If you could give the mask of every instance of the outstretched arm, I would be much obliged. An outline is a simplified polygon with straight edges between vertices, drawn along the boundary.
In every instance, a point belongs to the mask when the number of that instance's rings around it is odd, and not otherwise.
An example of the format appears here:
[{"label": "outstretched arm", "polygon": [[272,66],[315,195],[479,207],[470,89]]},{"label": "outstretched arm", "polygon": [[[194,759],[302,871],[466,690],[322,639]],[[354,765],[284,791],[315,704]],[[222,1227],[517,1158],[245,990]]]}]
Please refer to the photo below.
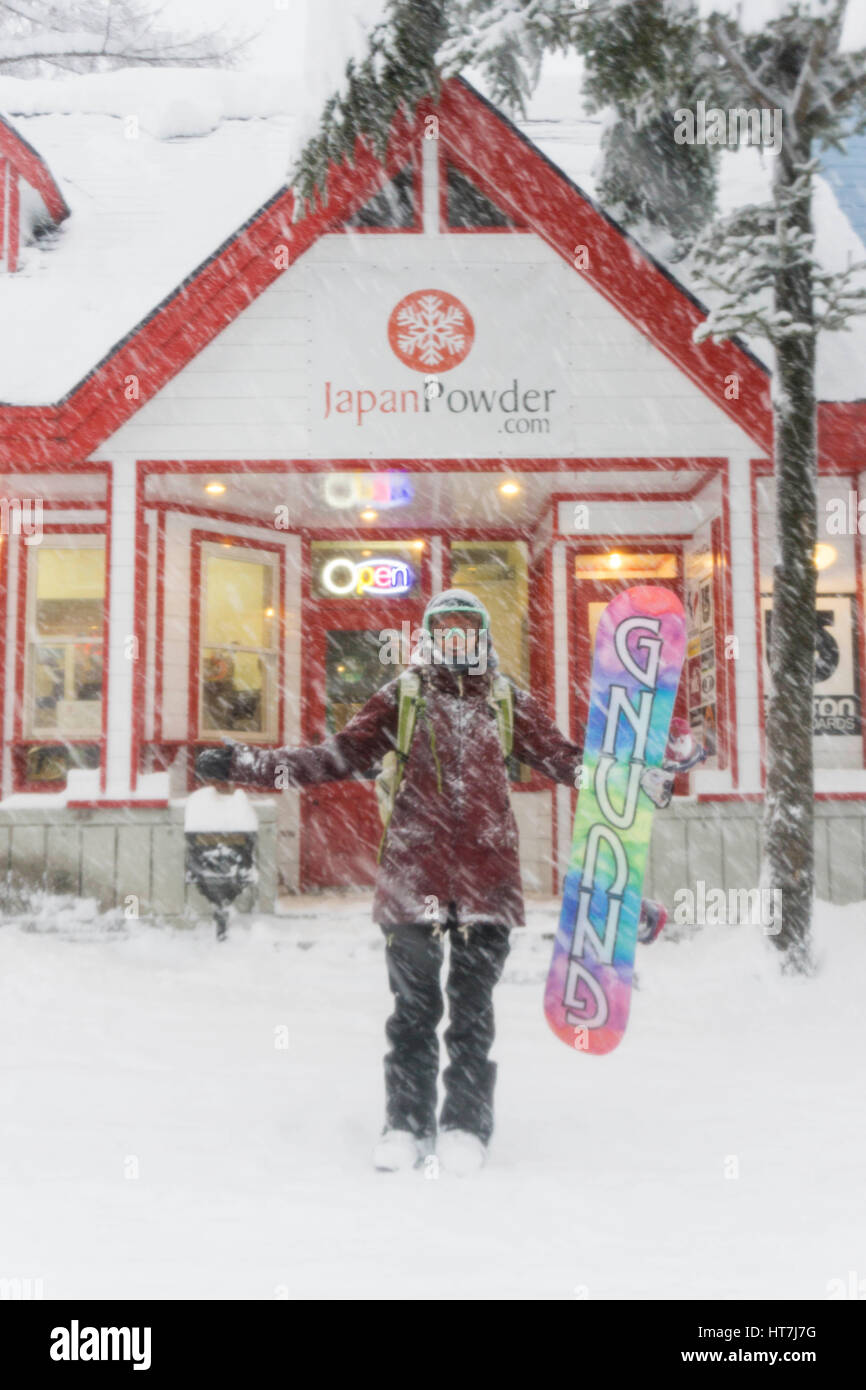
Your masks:
[{"label": "outstretched arm", "polygon": [[582,746],[567,739],[548,715],[539,701],[518,687],[514,687],[514,729],[513,752],[516,757],[552,780],[574,786],[576,774],[582,763]]},{"label": "outstretched arm", "polygon": [[343,729],[320,744],[304,748],[261,749],[239,744],[233,746],[227,781],[274,789],[279,772],[286,778],[281,786],[303,786],[350,778],[368,771],[396,744],[397,716],[397,681],[392,681],[371,697]]}]

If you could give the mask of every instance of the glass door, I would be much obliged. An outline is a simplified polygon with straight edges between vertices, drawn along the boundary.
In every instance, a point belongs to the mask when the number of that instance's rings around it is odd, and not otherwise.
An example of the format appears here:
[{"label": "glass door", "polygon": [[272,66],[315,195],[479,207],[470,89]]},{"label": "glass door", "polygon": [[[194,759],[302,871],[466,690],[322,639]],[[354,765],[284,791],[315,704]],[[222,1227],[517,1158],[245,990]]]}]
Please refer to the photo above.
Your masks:
[{"label": "glass door", "polygon": [[[378,689],[397,676],[404,666],[391,660],[398,643],[387,644],[390,633],[406,638],[405,651],[411,649],[411,633],[420,626],[429,589],[427,542],[403,538],[399,540],[315,541],[310,542],[309,590],[305,608],[306,647],[303,660],[305,742],[315,743],[340,732]],[[367,886],[374,881],[382,829],[373,783],[379,767],[371,767],[360,777],[305,790],[302,795],[301,884],[303,889]]]}]

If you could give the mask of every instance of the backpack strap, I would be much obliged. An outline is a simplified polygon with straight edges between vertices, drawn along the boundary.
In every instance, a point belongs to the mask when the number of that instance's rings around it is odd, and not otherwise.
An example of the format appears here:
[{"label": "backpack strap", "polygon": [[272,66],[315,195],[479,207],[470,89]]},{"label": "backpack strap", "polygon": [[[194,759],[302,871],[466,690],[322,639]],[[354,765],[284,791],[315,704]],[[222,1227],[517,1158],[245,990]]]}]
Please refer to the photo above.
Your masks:
[{"label": "backpack strap", "polygon": [[[402,673],[398,679],[398,716],[396,745],[392,752],[386,755],[383,764],[394,763],[389,771],[384,769],[377,782],[382,786],[381,796],[386,800],[383,811],[383,830],[377,854],[377,863],[381,860],[395,802],[411,746],[419,707],[423,705],[421,697],[421,682],[419,672],[410,669]],[[380,795],[379,786],[376,795]]]},{"label": "backpack strap", "polygon": [[396,749],[398,756],[399,778],[402,774],[402,768],[408,756],[412,741],[419,704],[421,682],[419,673],[412,669],[402,672],[398,680],[398,720]]},{"label": "backpack strap", "polygon": [[513,744],[513,693],[511,683],[503,674],[496,674],[492,681],[488,701],[496,716],[498,731],[504,759],[508,759],[511,755]]}]

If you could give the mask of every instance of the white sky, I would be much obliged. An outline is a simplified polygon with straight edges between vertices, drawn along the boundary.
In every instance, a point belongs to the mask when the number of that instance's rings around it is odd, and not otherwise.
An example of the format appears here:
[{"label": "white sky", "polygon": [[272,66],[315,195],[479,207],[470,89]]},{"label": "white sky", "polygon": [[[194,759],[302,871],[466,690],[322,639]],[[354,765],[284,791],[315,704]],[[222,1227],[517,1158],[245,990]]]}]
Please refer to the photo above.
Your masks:
[{"label": "white sky", "polygon": [[255,36],[243,65],[254,70],[283,71],[295,77],[310,76],[310,67],[320,67],[323,56],[338,73],[341,56],[364,51],[364,33],[384,12],[385,0],[164,0],[163,11],[166,21],[174,26],[194,29],[224,27],[231,34]]},{"label": "white sky", "polygon": [[[363,50],[364,31],[382,15],[386,0],[163,0],[166,20],[181,27],[210,28],[224,24],[231,33],[257,35],[243,64],[252,70],[285,72],[287,76],[319,82],[327,71],[332,84],[339,77],[346,55]],[[703,11],[728,8],[739,13],[747,27],[759,27],[787,4],[788,0],[698,0]],[[866,47],[866,0],[849,0],[844,47]],[[812,4],[818,8],[823,0],[812,0]]]}]

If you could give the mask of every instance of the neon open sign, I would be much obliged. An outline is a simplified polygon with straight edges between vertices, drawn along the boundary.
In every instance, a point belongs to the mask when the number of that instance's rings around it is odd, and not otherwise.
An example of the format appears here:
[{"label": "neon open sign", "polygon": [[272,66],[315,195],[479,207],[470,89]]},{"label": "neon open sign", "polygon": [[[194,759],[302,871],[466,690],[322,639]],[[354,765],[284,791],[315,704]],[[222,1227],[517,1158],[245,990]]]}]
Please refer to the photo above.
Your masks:
[{"label": "neon open sign", "polygon": [[405,594],[411,589],[415,576],[410,566],[404,562],[386,558],[370,561],[354,562],[346,557],[339,556],[330,560],[321,573],[321,585],[331,594],[338,596],[370,594],[376,596],[395,596]]}]

